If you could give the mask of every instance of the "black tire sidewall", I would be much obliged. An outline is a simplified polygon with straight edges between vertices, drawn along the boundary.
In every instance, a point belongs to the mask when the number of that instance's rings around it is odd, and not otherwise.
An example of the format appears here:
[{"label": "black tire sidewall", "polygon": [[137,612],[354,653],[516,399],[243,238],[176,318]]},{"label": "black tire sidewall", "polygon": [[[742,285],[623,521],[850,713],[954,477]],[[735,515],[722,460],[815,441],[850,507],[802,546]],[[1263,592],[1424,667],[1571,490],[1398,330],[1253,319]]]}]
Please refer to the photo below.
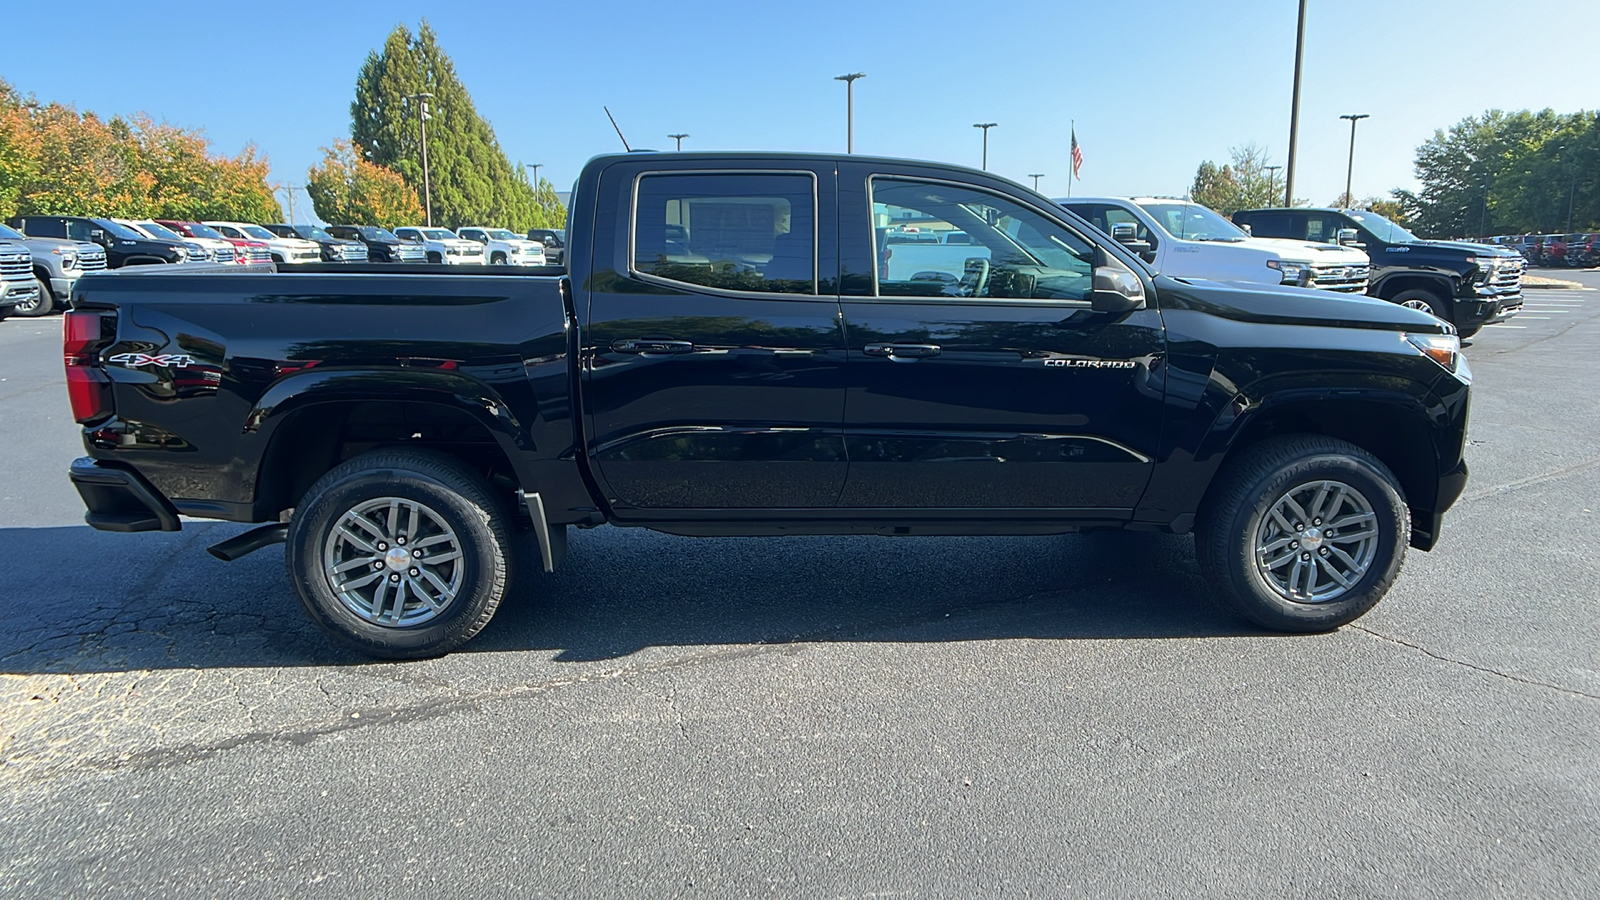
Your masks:
[{"label": "black tire sidewall", "polygon": [[[500,586],[495,583],[496,565],[505,566],[496,534],[482,511],[450,486],[426,474],[399,466],[353,472],[321,489],[305,508],[297,511],[288,535],[286,561],[298,595],[313,620],[331,635],[351,647],[374,655],[402,658],[438,655],[464,642],[481,628],[485,609],[498,603]],[[345,512],[366,501],[390,495],[424,503],[448,522],[461,540],[464,560],[469,561],[458,596],[440,616],[422,625],[404,628],[373,625],[348,610],[336,595],[322,570],[322,549],[329,532]]]},{"label": "black tire sidewall", "polygon": [[36,278],[36,282],[39,286],[39,297],[32,308],[25,309],[18,305],[13,307],[13,314],[20,317],[42,317],[52,313],[55,303],[53,294],[49,287]]},{"label": "black tire sidewall", "polygon": [[1453,323],[1453,319],[1445,302],[1434,292],[1426,289],[1411,289],[1399,293],[1390,301],[1398,305],[1402,305],[1409,300],[1416,299],[1423,299],[1427,301],[1434,316],[1442,320]]},{"label": "black tire sidewall", "polygon": [[[1360,617],[1380,601],[1399,574],[1409,535],[1409,512],[1397,490],[1384,473],[1361,458],[1337,454],[1317,454],[1281,464],[1249,490],[1245,499],[1221,523],[1224,530],[1226,577],[1236,590],[1233,597],[1235,610],[1256,623],[1279,630],[1300,631],[1332,630]],[[1282,597],[1267,581],[1255,564],[1256,536],[1261,522],[1273,504],[1291,490],[1303,484],[1322,480],[1340,481],[1359,491],[1372,505],[1380,531],[1373,563],[1357,584],[1340,599],[1324,603],[1301,603]]]}]

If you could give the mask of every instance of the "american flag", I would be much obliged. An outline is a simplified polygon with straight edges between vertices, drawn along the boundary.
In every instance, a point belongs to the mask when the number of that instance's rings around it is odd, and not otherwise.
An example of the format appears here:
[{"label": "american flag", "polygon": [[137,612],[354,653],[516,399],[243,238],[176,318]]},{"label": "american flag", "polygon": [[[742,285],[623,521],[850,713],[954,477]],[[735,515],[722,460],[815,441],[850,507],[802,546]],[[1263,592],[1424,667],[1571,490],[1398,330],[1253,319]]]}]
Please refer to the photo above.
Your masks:
[{"label": "american flag", "polygon": [[1071,157],[1073,176],[1081,180],[1079,173],[1083,160],[1083,154],[1075,135],[1075,125],[1072,130],[1071,143]]}]

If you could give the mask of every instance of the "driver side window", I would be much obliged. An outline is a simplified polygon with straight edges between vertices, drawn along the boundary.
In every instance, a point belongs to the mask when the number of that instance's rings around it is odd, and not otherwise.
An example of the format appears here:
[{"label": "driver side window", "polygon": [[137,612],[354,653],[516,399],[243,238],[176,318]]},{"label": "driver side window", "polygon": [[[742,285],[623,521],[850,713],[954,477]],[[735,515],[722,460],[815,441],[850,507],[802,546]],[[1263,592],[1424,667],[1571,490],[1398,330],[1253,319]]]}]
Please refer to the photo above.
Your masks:
[{"label": "driver side window", "polygon": [[871,182],[879,296],[917,296],[986,299],[1045,299],[1086,301],[1091,293],[1094,246],[1058,223],[1007,197],[961,186],[876,177]]}]

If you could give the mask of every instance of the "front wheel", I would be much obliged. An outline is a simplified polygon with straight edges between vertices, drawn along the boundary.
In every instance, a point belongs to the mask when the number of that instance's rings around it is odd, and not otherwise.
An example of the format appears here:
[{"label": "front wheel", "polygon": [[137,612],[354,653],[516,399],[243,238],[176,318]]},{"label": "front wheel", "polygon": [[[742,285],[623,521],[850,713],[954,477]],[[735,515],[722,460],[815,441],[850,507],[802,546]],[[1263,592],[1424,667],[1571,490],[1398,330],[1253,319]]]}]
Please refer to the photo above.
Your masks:
[{"label": "front wheel", "polygon": [[331,470],[308,491],[290,524],[286,550],[288,573],[304,606],[316,624],[338,641],[370,656],[397,659],[436,656],[463,644],[485,627],[510,589],[513,552],[511,519],[504,505],[479,475],[452,456],[425,451],[381,449],[355,457]]},{"label": "front wheel", "polygon": [[1400,573],[1410,531],[1409,512],[1394,476],[1382,462],[1355,445],[1322,436],[1304,435],[1271,439],[1248,449],[1220,474],[1197,523],[1196,548],[1201,568],[1221,605],[1255,623],[1281,632],[1316,632],[1335,629],[1362,616],[1380,601]]},{"label": "front wheel", "polygon": [[36,297],[17,303],[14,308],[14,313],[19,316],[26,317],[37,317],[46,315],[54,310],[54,298],[49,286],[42,281],[36,279],[39,289]]}]

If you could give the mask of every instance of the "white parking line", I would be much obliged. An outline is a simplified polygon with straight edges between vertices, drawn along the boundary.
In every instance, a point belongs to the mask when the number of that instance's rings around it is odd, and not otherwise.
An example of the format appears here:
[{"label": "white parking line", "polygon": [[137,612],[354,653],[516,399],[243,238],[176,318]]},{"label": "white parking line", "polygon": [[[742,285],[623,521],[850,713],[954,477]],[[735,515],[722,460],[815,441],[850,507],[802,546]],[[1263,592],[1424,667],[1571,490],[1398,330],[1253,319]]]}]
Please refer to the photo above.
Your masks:
[{"label": "white parking line", "polygon": [[1524,329],[1528,326],[1511,325],[1507,324],[1495,324],[1488,327],[1491,327],[1513,329]]}]

